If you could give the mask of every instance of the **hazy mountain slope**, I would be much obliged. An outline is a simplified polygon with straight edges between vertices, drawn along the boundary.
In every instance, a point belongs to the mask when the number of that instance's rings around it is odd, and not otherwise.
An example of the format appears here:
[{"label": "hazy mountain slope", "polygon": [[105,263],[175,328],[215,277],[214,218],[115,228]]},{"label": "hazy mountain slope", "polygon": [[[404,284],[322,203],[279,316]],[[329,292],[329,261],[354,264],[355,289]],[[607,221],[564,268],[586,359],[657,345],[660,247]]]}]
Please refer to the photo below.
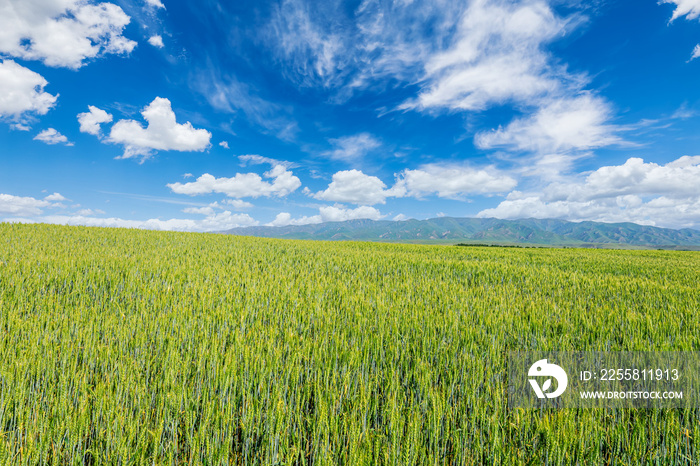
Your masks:
[{"label": "hazy mountain slope", "polygon": [[676,230],[626,223],[611,224],[585,221],[578,223],[552,219],[529,219],[511,220],[443,217],[425,220],[388,221],[356,220],[296,226],[274,227],[265,226],[238,228],[223,232],[229,234],[296,239],[384,241],[423,241],[438,240],[459,242],[464,241],[501,244],[508,243],[551,245],[575,245],[584,243],[601,244],[621,244],[647,246],[700,246],[700,231],[691,229]]}]

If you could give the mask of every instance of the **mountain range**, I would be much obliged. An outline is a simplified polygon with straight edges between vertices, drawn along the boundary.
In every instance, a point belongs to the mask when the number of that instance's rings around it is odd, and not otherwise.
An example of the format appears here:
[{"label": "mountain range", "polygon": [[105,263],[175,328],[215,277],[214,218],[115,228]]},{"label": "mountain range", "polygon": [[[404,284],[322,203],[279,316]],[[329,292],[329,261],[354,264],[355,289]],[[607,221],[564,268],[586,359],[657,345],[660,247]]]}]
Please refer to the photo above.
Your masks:
[{"label": "mountain range", "polygon": [[573,222],[554,219],[532,219],[506,220],[491,218],[463,218],[442,217],[424,220],[411,219],[403,221],[373,220],[366,219],[303,225],[242,227],[222,232],[228,234],[276,238],[322,240],[341,240],[432,243],[466,243],[478,245],[504,245],[610,247],[700,247],[700,231],[692,229],[671,229],[627,223]]}]

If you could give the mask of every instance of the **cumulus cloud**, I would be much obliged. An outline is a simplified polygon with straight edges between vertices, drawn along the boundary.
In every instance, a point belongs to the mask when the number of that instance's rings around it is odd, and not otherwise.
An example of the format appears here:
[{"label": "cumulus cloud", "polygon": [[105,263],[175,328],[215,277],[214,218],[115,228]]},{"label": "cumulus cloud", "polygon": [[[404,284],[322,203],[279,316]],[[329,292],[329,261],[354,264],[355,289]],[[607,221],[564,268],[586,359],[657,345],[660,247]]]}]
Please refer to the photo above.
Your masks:
[{"label": "cumulus cloud", "polygon": [[163,48],[164,46],[162,36],[158,35],[154,35],[149,38],[148,41],[149,44],[157,48]]},{"label": "cumulus cloud", "polygon": [[213,207],[209,206],[206,206],[202,207],[189,207],[182,210],[183,213],[193,214],[210,215],[214,215],[215,212]]},{"label": "cumulus cloud", "polygon": [[210,146],[211,133],[204,129],[195,129],[190,122],[178,124],[169,99],[158,97],[141,112],[148,124],[145,129],[140,122],[132,120],[120,120],[112,126],[108,142],[123,145],[125,150],[122,158],[141,157],[145,159],[151,156],[156,150],[197,151],[203,151]]},{"label": "cumulus cloud", "polygon": [[385,189],[386,185],[378,178],[374,176],[366,175],[361,171],[353,169],[354,170],[340,171],[334,174],[331,182],[326,190],[317,193],[312,196],[317,199],[323,200],[357,204],[358,205],[368,205],[383,204],[391,192]]},{"label": "cumulus cloud", "polygon": [[223,147],[225,149],[229,149],[229,145],[227,141],[221,141],[219,144],[219,146]]},{"label": "cumulus cloud", "polygon": [[549,184],[539,192],[524,193],[513,190],[497,207],[480,212],[479,217],[516,218],[532,217],[537,218],[559,218],[576,221],[589,220],[608,222],[628,221],[637,223],[669,227],[700,227],[700,193],[697,188],[700,184],[700,156],[685,156],[662,165],[636,158],[631,158],[621,165],[600,167],[583,178]]},{"label": "cumulus cloud", "polygon": [[376,176],[372,176],[355,169],[336,172],[326,190],[311,194],[309,189],[304,192],[316,199],[368,206],[385,203],[388,197],[409,197],[422,198],[428,195],[435,195],[439,197],[456,199],[469,195],[486,195],[506,192],[514,188],[517,183],[515,179],[491,167],[479,169],[457,165],[428,164],[416,169],[406,169],[396,175],[396,182],[391,188],[387,188],[386,184]]},{"label": "cumulus cloud", "polygon": [[64,216],[56,215],[39,217],[40,222],[68,225],[78,225],[102,227],[129,228],[175,231],[192,231],[196,232],[207,231],[219,231],[246,226],[254,226],[259,223],[247,214],[233,214],[229,211],[224,211],[198,220],[173,218],[164,220],[160,219],[134,220],[111,217],[103,218],[77,215],[71,216]]},{"label": "cumulus cloud", "polygon": [[98,209],[93,209],[85,208],[87,209],[82,209],[77,211],[75,214],[77,216],[87,216],[102,215],[106,213],[102,210]]},{"label": "cumulus cloud", "polygon": [[221,203],[225,205],[231,206],[235,210],[243,210],[253,208],[254,206],[252,203],[238,199],[224,199]]},{"label": "cumulus cloud", "polygon": [[53,194],[49,195],[47,195],[44,199],[47,201],[59,202],[67,200],[64,196],[59,193],[55,192]]},{"label": "cumulus cloud", "polygon": [[135,42],[124,37],[122,33],[130,19],[119,6],[111,3],[95,3],[85,0],[6,0],[0,7],[0,53],[28,60],[40,60],[48,66],[77,69],[84,65],[85,60],[104,54],[129,54],[136,45]]},{"label": "cumulus cloud", "polygon": [[99,137],[101,133],[101,124],[110,122],[113,120],[113,116],[105,111],[90,105],[88,107],[89,111],[87,112],[78,114],[77,117],[80,127],[80,132],[91,134]]},{"label": "cumulus cloud", "polygon": [[30,216],[39,215],[42,213],[42,209],[51,206],[51,202],[48,200],[41,200],[30,197],[23,197],[6,194],[0,194],[0,214],[7,214],[19,216]]},{"label": "cumulus cloud", "polygon": [[289,213],[285,212],[278,214],[274,220],[266,225],[273,226],[301,225],[310,224],[316,224],[326,222],[338,222],[359,219],[365,219],[378,220],[382,218],[380,211],[373,207],[369,206],[360,206],[354,209],[349,209],[339,205],[333,206],[324,206],[319,208],[319,215],[307,216],[295,219]]},{"label": "cumulus cloud", "polygon": [[676,5],[671,21],[681,17],[686,16],[688,20],[696,19],[700,18],[700,0],[662,0],[661,4],[662,3],[667,3]]},{"label": "cumulus cloud", "polygon": [[[20,119],[27,114],[33,114],[44,115],[55,105],[58,95],[54,95],[44,92],[44,88],[48,83],[42,76],[18,64],[12,60],[0,61],[0,117],[10,117],[16,119]],[[28,129],[24,124],[18,124],[16,129]]]},{"label": "cumulus cloud", "polygon": [[179,194],[196,195],[215,193],[221,193],[233,198],[256,197],[283,197],[301,187],[301,181],[282,165],[276,165],[270,170],[264,173],[264,177],[273,180],[269,183],[256,173],[238,173],[229,178],[217,178],[207,173],[199,177],[196,181],[185,183],[172,183],[167,185],[172,191]]},{"label": "cumulus cloud", "polygon": [[379,210],[370,206],[360,206],[354,209],[348,209],[341,206],[324,206],[319,209],[321,218],[325,222],[335,222],[359,219],[364,219],[379,220],[382,216]]},{"label": "cumulus cloud", "polygon": [[51,145],[59,144],[63,144],[67,146],[73,146],[73,143],[68,141],[67,137],[59,132],[53,128],[49,128],[42,131],[33,138],[34,139],[45,143]]},{"label": "cumulus cloud", "polygon": [[291,214],[287,212],[281,212],[276,216],[274,220],[266,225],[269,226],[276,226],[278,227],[292,225],[298,225],[315,224],[322,223],[321,215],[308,216],[304,216],[296,219],[292,218]]},{"label": "cumulus cloud", "polygon": [[396,183],[391,192],[398,197],[415,197],[419,198],[432,194],[445,198],[458,198],[472,194],[492,194],[505,192],[515,187],[517,183],[515,179],[492,168],[481,169],[459,166],[429,164],[415,170],[406,169],[399,174]]}]

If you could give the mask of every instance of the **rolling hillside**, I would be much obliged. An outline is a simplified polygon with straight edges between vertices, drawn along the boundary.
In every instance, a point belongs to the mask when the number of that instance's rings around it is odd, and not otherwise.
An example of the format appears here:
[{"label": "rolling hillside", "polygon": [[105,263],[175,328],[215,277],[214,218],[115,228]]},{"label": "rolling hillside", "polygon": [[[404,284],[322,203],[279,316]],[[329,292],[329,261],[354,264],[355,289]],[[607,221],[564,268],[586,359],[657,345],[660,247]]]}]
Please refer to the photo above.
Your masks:
[{"label": "rolling hillside", "polygon": [[656,247],[700,247],[700,231],[691,229],[676,230],[626,223],[572,222],[550,219],[527,219],[513,220],[443,217],[426,220],[386,221],[356,220],[295,226],[275,227],[266,226],[238,228],[223,232],[229,234],[264,237],[298,239],[409,242],[468,242],[478,244],[513,244],[558,246],[605,245],[622,245]]}]

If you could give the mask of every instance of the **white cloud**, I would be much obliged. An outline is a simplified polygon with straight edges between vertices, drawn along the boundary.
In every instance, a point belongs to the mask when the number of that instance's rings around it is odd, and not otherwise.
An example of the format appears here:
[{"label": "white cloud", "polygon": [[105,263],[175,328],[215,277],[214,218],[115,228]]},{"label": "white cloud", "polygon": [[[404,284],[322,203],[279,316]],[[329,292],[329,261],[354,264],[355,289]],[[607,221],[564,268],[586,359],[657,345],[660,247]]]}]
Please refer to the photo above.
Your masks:
[{"label": "white cloud", "polygon": [[[42,76],[18,64],[12,60],[0,61],[0,117],[10,117],[19,119],[28,113],[44,115],[55,105],[58,95],[54,95],[44,92],[44,88],[48,83]],[[17,124],[15,128],[23,130],[28,129],[25,124]]]},{"label": "white cloud", "polygon": [[221,202],[222,204],[231,206],[234,210],[243,210],[252,208],[255,206],[251,203],[238,199],[226,199]]},{"label": "white cloud", "polygon": [[87,209],[82,209],[76,212],[75,215],[78,216],[88,216],[101,215],[105,214],[105,212],[99,209],[93,209],[85,208]]},{"label": "white cloud", "polygon": [[158,35],[154,35],[149,38],[148,41],[149,44],[157,48],[163,48],[164,46],[162,36]]},{"label": "white cloud", "polygon": [[391,220],[396,221],[404,221],[409,219],[409,217],[402,213],[397,215]]},{"label": "white cloud", "polygon": [[[660,3],[667,3],[676,5],[676,7],[671,18],[671,22],[684,16],[689,20],[700,19],[700,0],[661,0]],[[689,62],[699,57],[700,57],[700,44],[697,44],[693,50]]]},{"label": "white cloud", "polygon": [[148,125],[145,129],[139,122],[132,120],[121,120],[113,125],[107,142],[124,145],[125,151],[122,158],[129,158],[141,156],[144,160],[152,154],[154,150],[203,151],[210,146],[211,133],[204,129],[195,129],[190,122],[182,124],[177,124],[175,114],[168,99],[158,97],[141,112]]},{"label": "white cloud", "polygon": [[164,9],[165,7],[161,0],[145,0],[146,4],[153,7],[158,8]]},{"label": "white cloud", "polygon": [[292,225],[300,225],[315,224],[322,223],[322,219],[320,215],[309,216],[305,216],[300,218],[294,219],[292,218],[290,213],[286,212],[280,212],[272,222],[265,225],[268,226],[279,226],[277,227]]},{"label": "white cloud", "polygon": [[324,222],[338,222],[359,219],[365,219],[378,220],[382,218],[380,211],[373,207],[369,206],[360,206],[354,209],[349,209],[339,205],[327,206],[320,207],[318,215],[301,217],[294,220],[289,213],[285,212],[278,214],[274,220],[266,225],[273,226],[316,224]]},{"label": "white cloud", "polygon": [[539,153],[560,153],[575,150],[587,150],[622,142],[615,134],[616,128],[605,123],[610,119],[612,112],[608,103],[604,100],[590,94],[584,94],[576,97],[556,100],[538,109],[534,114],[514,121],[504,128],[500,127],[496,130],[478,133],[475,138],[475,144],[481,148],[502,147],[515,150]]},{"label": "white cloud", "polygon": [[700,44],[699,44],[697,45],[696,45],[692,53],[691,59],[689,60],[693,60],[699,57],[700,57]]},{"label": "white cloud", "polygon": [[696,19],[700,18],[700,0],[662,0],[661,3],[668,3],[676,5],[671,21],[681,17],[686,16],[688,20]]},{"label": "white cloud", "polygon": [[40,60],[48,66],[77,69],[83,66],[85,60],[104,54],[129,54],[137,44],[121,34],[130,19],[119,6],[111,3],[102,3],[94,4],[87,0],[5,0],[0,6],[0,53],[28,60]]},{"label": "white cloud", "polygon": [[282,4],[274,11],[269,33],[275,38],[275,44],[281,56],[291,64],[287,72],[291,78],[303,85],[309,86],[318,83],[327,87],[336,83],[338,76],[343,74],[340,64],[345,47],[343,34],[332,31],[331,24],[318,22],[313,19],[311,9],[329,10],[333,8],[332,3],[308,3],[298,0],[283,0]]},{"label": "white cloud", "polygon": [[385,189],[386,185],[378,178],[374,176],[367,175],[360,171],[353,169],[354,170],[340,171],[334,174],[331,182],[326,190],[314,194],[313,197],[320,200],[334,201],[362,205],[372,205],[385,203],[385,200],[391,193]]},{"label": "white cloud", "polygon": [[545,1],[532,1],[515,3],[486,0],[476,0],[471,2],[459,21],[456,34],[450,47],[441,52],[432,54],[425,64],[425,81],[427,85],[414,100],[406,102],[403,108],[463,110],[482,110],[492,105],[510,102],[530,104],[543,96],[549,95],[560,90],[564,81],[572,80],[563,70],[551,65],[549,57],[543,49],[544,45],[564,34],[567,22],[555,14]]},{"label": "white cloud", "polygon": [[21,216],[30,216],[39,215],[43,212],[41,209],[51,206],[51,203],[47,200],[41,200],[30,197],[23,197],[6,194],[0,194],[0,213]]},{"label": "white cloud", "polygon": [[241,166],[253,165],[268,164],[274,167],[279,165],[284,167],[288,169],[295,168],[299,165],[287,161],[283,161],[254,154],[246,154],[244,155],[239,155],[238,158],[241,163]]},{"label": "white cloud", "polygon": [[322,2],[299,0],[286,0],[273,11],[272,20],[264,32],[266,38],[277,52],[278,58],[286,64],[283,69],[289,79],[303,86],[320,86],[338,91],[330,100],[339,101],[347,99],[354,91],[374,85],[386,86],[378,80],[395,78],[405,82],[416,83],[427,55],[440,46],[451,33],[455,20],[464,9],[465,2],[438,0],[393,1],[363,0],[350,15],[346,4],[338,1]]},{"label": "white cloud", "polygon": [[182,213],[208,215],[206,216],[214,215],[215,212],[213,207],[209,206],[204,206],[206,207],[189,207],[182,210]]},{"label": "white cloud", "polygon": [[88,107],[89,111],[87,112],[78,114],[77,118],[80,125],[80,132],[86,133],[98,136],[101,134],[101,124],[110,122],[113,120],[113,116],[105,111],[90,105]]},{"label": "white cloud", "polygon": [[[524,116],[492,131],[478,133],[475,139],[477,146],[486,149],[498,147],[510,150],[531,152],[540,157],[547,157],[550,171],[567,167],[586,150],[623,142],[616,133],[620,130],[609,123],[614,114],[607,100],[583,89],[588,80],[586,76],[569,73],[546,49],[549,44],[569,32],[581,18],[575,16],[564,18],[557,15],[547,1],[539,0],[508,2],[497,0],[473,0],[459,16],[454,36],[445,39],[446,46],[431,49],[423,58],[424,74],[418,82],[423,86],[417,97],[406,101],[400,108],[431,112],[480,111],[500,105],[510,105],[523,112]],[[556,164],[551,164],[551,158],[562,159]]]},{"label": "white cloud", "polygon": [[136,220],[131,220],[112,217],[108,218],[101,218],[77,215],[73,216],[46,216],[28,220],[33,221],[38,220],[42,222],[67,225],[78,225],[102,227],[127,228],[133,228],[155,230],[180,231],[221,231],[244,226],[253,226],[259,223],[247,214],[233,214],[228,210],[199,220],[183,219],[174,218],[165,220],[158,219]]},{"label": "white cloud", "polygon": [[45,143],[51,145],[59,144],[63,144],[67,146],[73,146],[73,143],[68,141],[67,137],[59,132],[53,128],[49,128],[42,131],[33,138],[34,139]]},{"label": "white cloud", "polygon": [[54,192],[54,193],[45,197],[44,200],[48,201],[57,202],[66,201],[67,199],[62,195],[60,193]]},{"label": "white cloud", "polygon": [[219,146],[223,147],[225,149],[229,149],[229,145],[227,141],[221,141],[219,144]]},{"label": "white cloud", "polygon": [[241,120],[245,123],[258,125],[266,132],[271,133],[282,140],[288,141],[293,140],[299,128],[297,124],[292,118],[288,108],[282,106],[259,97],[248,85],[239,81],[234,77],[223,75],[225,74],[211,65],[206,70],[194,74],[191,79],[191,87],[204,96],[212,107],[219,111],[239,115],[241,111],[244,116]]},{"label": "white cloud", "polygon": [[[439,197],[456,199],[472,194],[486,195],[506,192],[514,188],[517,183],[515,179],[491,167],[479,169],[457,165],[428,164],[414,170],[406,169],[396,175],[396,183],[389,189],[378,177],[367,175],[356,169],[336,172],[326,190],[311,195],[316,199],[368,206],[378,204],[384,204],[387,197],[412,197],[419,198],[434,194]],[[312,194],[308,190],[305,194]]]},{"label": "white cloud", "polygon": [[207,173],[199,177],[196,181],[187,183],[172,183],[167,185],[172,191],[179,194],[196,195],[214,193],[221,193],[233,198],[256,197],[283,197],[294,191],[301,186],[301,181],[282,165],[277,165],[262,175],[266,178],[272,179],[272,182],[264,181],[262,177],[255,173],[236,174],[229,178],[217,178]]},{"label": "white cloud", "polygon": [[[331,101],[341,101],[357,90],[372,87],[378,92],[394,84],[393,80],[419,88],[417,95],[401,104],[398,109],[431,112],[481,111],[500,105],[512,106],[527,115],[508,129],[519,132],[517,139],[524,144],[525,126],[535,126],[534,114],[542,118],[564,106],[580,103],[589,79],[585,75],[568,72],[566,67],[547,48],[585,20],[579,13],[564,18],[555,11],[550,0],[507,1],[503,0],[473,0],[466,2],[443,0],[413,0],[399,1],[363,0],[350,16],[341,2],[312,2],[300,0],[286,0],[274,14],[266,35],[292,70],[292,77],[303,84],[321,84],[339,91]],[[607,124],[613,115],[604,99],[590,94],[598,108],[588,128],[582,111],[567,118],[575,127],[563,125],[539,135],[541,143],[547,137],[549,146],[556,145],[573,147],[565,156],[575,160],[577,147],[601,146],[617,139],[614,126]],[[322,154],[340,160],[352,161],[381,146],[374,140],[363,146],[361,138],[332,140],[338,147]],[[514,141],[507,144],[508,149],[513,148]],[[507,141],[517,138],[505,135]]]},{"label": "white cloud", "polygon": [[645,163],[641,158],[630,158],[622,165],[602,167],[579,179],[574,178],[566,182],[551,183],[539,192],[523,193],[514,190],[497,207],[480,212],[479,217],[516,218],[532,217],[539,218],[559,218],[576,221],[587,220],[610,222],[628,221],[637,223],[669,227],[700,227],[700,192],[697,188],[700,184],[700,156],[684,156],[667,164]]},{"label": "white cloud", "polygon": [[236,210],[244,210],[253,207],[253,204],[237,199],[224,199],[221,203],[217,202],[213,202],[206,206],[198,207],[188,207],[182,210],[184,213],[205,215],[209,216],[213,215],[218,210],[223,210],[224,208],[221,204],[232,207]]},{"label": "white cloud", "polygon": [[354,209],[347,209],[340,206],[324,206],[319,209],[321,218],[323,222],[334,222],[358,219],[365,219],[378,220],[383,217],[378,209],[368,206],[360,206]]},{"label": "white cloud", "polygon": [[611,166],[604,166],[589,174],[583,183],[555,183],[549,186],[546,191],[548,199],[557,200],[588,200],[632,194],[639,195],[663,195],[680,198],[691,196],[700,196],[700,156],[684,156],[676,160],[663,165],[650,162],[646,163],[640,158],[629,158],[623,165]]},{"label": "white cloud", "polygon": [[458,198],[471,194],[489,194],[505,192],[515,187],[517,183],[514,179],[491,168],[481,169],[459,166],[429,164],[415,170],[407,169],[399,173],[396,184],[392,189],[392,194],[398,197],[403,197],[407,196],[420,198],[427,195],[432,194],[445,198]]},{"label": "white cloud", "polygon": [[324,152],[320,154],[335,160],[340,160],[348,162],[353,162],[359,160],[369,153],[381,146],[381,142],[368,133],[361,133],[356,135],[343,137],[335,139],[329,139],[329,141],[335,148],[332,150]]}]

